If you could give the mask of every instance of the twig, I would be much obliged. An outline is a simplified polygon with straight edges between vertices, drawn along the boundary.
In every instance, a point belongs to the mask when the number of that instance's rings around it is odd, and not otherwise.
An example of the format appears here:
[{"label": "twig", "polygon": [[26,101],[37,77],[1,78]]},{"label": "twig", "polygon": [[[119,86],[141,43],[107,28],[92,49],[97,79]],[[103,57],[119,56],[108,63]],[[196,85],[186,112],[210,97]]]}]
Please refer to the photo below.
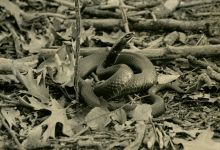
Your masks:
[{"label": "twig", "polygon": [[201,16],[220,16],[220,12],[204,12],[202,13],[203,12],[194,14],[192,15],[198,17]]},{"label": "twig", "polygon": [[[118,7],[117,3],[116,5],[112,4],[113,5],[106,4],[108,5],[99,5],[94,7],[97,7],[99,9],[104,9],[102,10],[107,9],[114,9],[118,8]],[[135,8],[135,7],[127,5],[124,5],[124,8],[134,10]]]},{"label": "twig", "polygon": [[165,18],[172,14],[173,11],[175,11],[175,9],[179,6],[180,0],[167,0],[163,3],[162,3],[159,5],[153,8],[152,13],[157,19],[160,18]]},{"label": "twig", "polygon": [[176,149],[170,137],[170,136],[167,135],[162,127],[159,125],[159,128],[162,133],[164,136],[165,137],[167,137],[171,146],[172,150],[176,150]]},{"label": "twig", "polygon": [[[159,28],[161,30],[180,31],[201,31],[205,32],[206,30],[208,33],[208,29],[207,24],[210,27],[214,26],[216,22],[216,20],[210,20],[192,21],[187,21],[171,19],[157,19],[157,21],[152,20],[154,19],[149,19],[147,20],[141,20],[133,22],[131,21],[130,20],[129,25],[130,29],[135,31],[157,30],[157,32]],[[124,28],[123,24],[121,20],[122,19],[82,19],[82,25],[86,28],[88,28],[92,26],[98,30],[111,30],[115,28],[116,27]],[[70,22],[75,22],[75,20],[70,20]]]},{"label": "twig", "polygon": [[42,16],[55,17],[64,19],[68,19],[68,17],[64,15],[56,13],[46,12],[42,13],[30,13],[29,15],[33,17],[32,19],[34,19],[38,18]]},{"label": "twig", "polygon": [[199,0],[195,1],[191,1],[183,3],[182,2],[179,6],[179,8],[188,7],[192,7],[197,5],[210,4],[214,4],[218,2],[220,2],[220,0]]},{"label": "twig", "polygon": [[31,68],[35,67],[38,61],[38,59],[37,61],[38,57],[32,57],[32,62],[30,61],[25,61],[24,59],[24,61],[21,59],[12,59],[0,58],[0,72],[1,70],[8,71],[12,71],[12,69],[14,66],[14,64],[16,64],[16,68],[21,72],[26,71],[31,67]]},{"label": "twig", "polygon": [[151,8],[156,6],[160,4],[162,2],[157,0],[155,1],[138,1],[140,2],[132,1],[126,1],[126,4],[130,5],[134,7],[135,7],[136,10],[146,9],[147,8]]},{"label": "twig", "polygon": [[12,137],[14,140],[14,141],[18,147],[19,150],[26,150],[24,148],[20,143],[15,134],[13,130],[11,130],[7,123],[6,123],[4,118],[1,112],[0,114],[0,119],[2,123],[6,129]]},{"label": "twig", "polygon": [[0,104],[0,108],[3,107],[14,107],[18,105],[13,104]]},{"label": "twig", "polygon": [[73,143],[77,141],[79,136],[81,135],[90,129],[88,125],[86,128],[84,128],[73,136],[73,137],[65,139],[60,139],[59,141],[63,142],[61,141],[63,141],[71,143]]},{"label": "twig", "polygon": [[124,4],[123,0],[118,1],[120,2],[119,5],[120,8],[122,13],[122,17],[124,25],[125,31],[127,33],[131,32],[130,31],[127,18],[126,10],[124,8]]},{"label": "twig", "polygon": [[14,27],[8,22],[6,22],[6,25],[8,29],[11,33],[14,41],[15,49],[17,56],[18,57],[22,57],[23,55],[22,51],[21,44],[19,37],[16,32]]},{"label": "twig", "polygon": [[[155,59],[159,60],[164,59],[172,59],[176,58],[185,57],[189,55],[200,57],[220,56],[220,44],[215,44],[217,45],[210,45],[190,46],[178,46],[180,47],[169,46],[166,48],[146,48],[141,50],[131,49],[124,49],[124,51],[141,54],[150,58],[151,59]],[[38,56],[36,55],[32,55],[34,56],[30,58],[36,63],[32,64],[31,63],[32,62],[26,61],[21,61],[18,59],[13,60],[13,59],[0,58],[0,71],[11,71],[11,68],[14,62],[19,71],[23,71],[27,70],[27,66],[32,67],[38,62]],[[85,47],[80,49],[80,55],[85,56],[90,55],[94,53],[99,52],[109,51],[109,47]],[[58,47],[53,47],[56,49],[40,49],[42,54],[53,54],[57,52]],[[31,65],[26,65],[29,64]]]},{"label": "twig", "polygon": [[16,99],[12,98],[9,97],[5,95],[0,93],[0,98],[3,99],[4,102],[9,103],[11,104],[9,105],[19,105],[20,104]]},{"label": "twig", "polygon": [[101,18],[120,18],[121,16],[117,13],[107,10],[101,10],[95,7],[86,7],[83,11],[82,13],[84,13],[88,14],[92,16],[95,16]]},{"label": "twig", "polygon": [[207,73],[211,78],[217,80],[215,81],[220,81],[220,73],[216,72],[214,69],[209,66],[207,68]]},{"label": "twig", "polygon": [[53,0],[56,2],[65,6],[67,6],[71,8],[75,8],[75,4],[73,2],[66,0]]},{"label": "twig", "polygon": [[[122,16],[124,27],[126,33],[129,33],[130,32],[128,19],[127,14],[127,12],[124,6],[126,5],[124,4],[123,0],[121,0],[119,1],[119,5],[122,15]],[[132,42],[130,42],[129,45],[131,48],[137,49],[134,45],[134,43]]]},{"label": "twig", "polygon": [[[76,40],[75,55],[75,63],[74,70],[75,70],[74,74],[75,72],[74,85],[76,93],[76,101],[80,100],[79,99],[79,88],[78,81],[79,83],[78,67],[79,62],[80,48],[80,44],[81,28],[81,20],[80,7],[79,0],[75,0],[76,12]],[[74,34],[74,32],[72,33]],[[74,35],[72,36],[74,37]]]},{"label": "twig", "polygon": [[207,68],[209,66],[215,70],[216,71],[220,73],[220,67],[219,67],[215,64],[211,62],[206,61],[198,60],[194,57],[193,56],[189,56],[187,57],[189,62],[197,66],[202,66],[200,67]]}]

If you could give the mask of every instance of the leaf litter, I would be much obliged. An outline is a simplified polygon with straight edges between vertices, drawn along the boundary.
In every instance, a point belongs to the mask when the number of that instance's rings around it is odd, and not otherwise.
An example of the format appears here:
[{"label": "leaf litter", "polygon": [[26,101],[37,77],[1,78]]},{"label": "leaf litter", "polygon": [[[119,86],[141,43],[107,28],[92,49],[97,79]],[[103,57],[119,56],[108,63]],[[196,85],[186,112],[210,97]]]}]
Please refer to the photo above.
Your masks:
[{"label": "leaf litter", "polygon": [[[165,61],[159,57],[153,58],[159,55],[147,53],[153,61],[159,75],[158,80],[160,84],[172,82],[188,90],[196,88],[196,92],[181,95],[171,91],[165,91],[158,93],[165,99],[167,112],[158,118],[152,118],[149,104],[141,104],[139,100],[147,95],[146,92],[136,94],[124,99],[137,103],[137,107],[132,111],[128,112],[122,108],[112,111],[107,110],[101,107],[90,108],[79,102],[74,102],[75,96],[73,86],[74,67],[70,60],[76,61],[74,57],[69,55],[68,48],[71,44],[71,39],[75,40],[74,34],[74,13],[72,2],[56,0],[50,3],[42,1],[18,1],[0,0],[1,21],[0,30],[1,71],[0,75],[1,91],[1,119],[6,121],[1,130],[8,144],[1,144],[2,148],[13,149],[14,142],[8,135],[10,133],[14,139],[18,139],[16,144],[28,149],[43,148],[70,148],[129,149],[184,149],[188,150],[195,149],[214,150],[220,148],[219,141],[219,101],[219,60],[211,57],[204,59],[200,58],[184,57],[179,52],[166,58],[175,58],[169,61]],[[166,31],[162,32],[150,31],[136,31],[134,41],[135,47],[142,49],[144,55],[144,48],[163,50],[164,47],[169,48],[187,45],[199,46],[210,45],[214,42],[218,43],[219,33],[216,27],[210,24],[209,31],[197,33],[185,31]],[[101,46],[105,48],[113,45],[124,32],[120,27],[114,27],[113,31],[105,30],[105,22],[101,26],[98,22],[91,24],[87,22],[81,26],[81,45],[85,50],[82,55],[91,53],[93,46],[97,51]],[[181,1],[180,6],[170,16],[174,19],[192,19],[188,12],[200,13],[202,8],[218,11],[218,5],[200,6],[183,7],[187,1]],[[139,12],[143,7],[151,4],[140,1],[135,2],[130,0],[124,5],[129,15],[137,11],[140,15],[135,18],[128,16],[130,22],[145,20],[148,16],[145,9],[145,13]],[[105,2],[92,0],[86,7],[92,7],[116,13],[120,12],[118,5],[121,5],[119,1],[109,0]],[[92,17],[82,9],[83,19],[96,20],[98,16]],[[36,56],[27,61],[27,56]],[[42,12],[50,11],[54,13],[42,13]],[[150,10],[154,11],[153,3]],[[25,58],[18,62],[18,58]],[[94,4],[100,4],[99,8]],[[8,133],[3,129],[7,128]]]}]

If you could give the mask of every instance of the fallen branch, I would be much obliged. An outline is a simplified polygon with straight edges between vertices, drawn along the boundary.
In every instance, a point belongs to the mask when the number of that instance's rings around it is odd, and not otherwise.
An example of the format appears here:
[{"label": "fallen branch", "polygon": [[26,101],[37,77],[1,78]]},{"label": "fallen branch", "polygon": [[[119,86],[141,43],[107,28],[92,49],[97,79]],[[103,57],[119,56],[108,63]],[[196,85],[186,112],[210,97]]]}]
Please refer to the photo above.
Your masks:
[{"label": "fallen branch", "polygon": [[[157,21],[155,21],[152,19],[147,19],[149,20],[144,20],[133,22],[130,21],[129,24],[129,28],[132,30],[136,31],[140,30],[144,31],[149,30],[161,30],[180,31],[199,31],[208,32],[208,27],[212,27],[212,23],[213,24],[217,22],[216,20],[212,20],[192,21],[181,21],[173,19],[157,19]],[[92,26],[98,30],[112,30],[117,27],[122,29],[124,28],[123,23],[121,19],[82,19],[82,25],[86,28],[88,28]],[[74,22],[75,22],[75,20],[71,20]]]},{"label": "fallen branch", "polygon": [[22,28],[22,27],[27,25],[35,19],[36,19],[43,16],[50,16],[57,17],[65,19],[69,18],[65,16],[65,15],[53,13],[27,13],[21,9],[20,8],[19,6],[18,6],[14,3],[8,0],[0,0],[0,6],[4,8],[9,11],[12,16],[14,16],[17,23],[21,30]]},{"label": "fallen branch", "polygon": [[220,73],[215,71],[214,69],[213,71],[213,67],[212,69],[209,65],[207,68],[207,74],[213,79],[217,81],[220,81]]},{"label": "fallen branch", "polygon": [[[216,45],[212,45],[196,46],[182,46],[176,47],[172,46],[168,46],[165,48],[158,48],[154,49],[150,48],[146,48],[141,50],[131,49],[124,49],[123,51],[140,54],[150,58],[151,59],[167,59],[183,57],[190,55],[198,57],[220,56],[220,44]],[[35,56],[27,57],[26,57],[22,59],[18,59],[12,60],[13,59],[0,58],[0,70],[9,71],[11,71],[11,66],[12,68],[15,63],[17,65],[16,66],[19,70],[24,71],[29,67],[35,67],[38,61],[38,55],[33,55]],[[110,48],[106,47],[84,47],[80,48],[80,55],[85,56],[90,55],[94,53],[100,52],[109,51]],[[55,49],[41,49],[41,51],[39,51],[40,54],[45,55],[56,53],[58,49],[58,47],[53,48]],[[31,58],[32,61],[30,61],[30,57]]]},{"label": "fallen branch", "polygon": [[[210,29],[213,25],[211,24],[217,22],[213,20],[195,21],[180,21],[173,19],[159,19],[155,22],[153,19],[137,21],[137,18],[135,22],[129,22],[129,28],[132,30],[156,30],[160,29],[164,30],[168,30],[175,31],[173,30],[188,31],[206,31],[204,32],[210,31],[206,28],[210,27]],[[66,17],[60,14],[53,15],[50,13],[41,13],[43,14],[30,13],[30,14],[25,12],[16,5],[8,0],[1,0],[0,2],[0,6],[4,7],[7,10],[15,17],[17,23],[20,28],[21,29],[29,24],[35,19],[45,15],[59,17],[64,18]],[[122,28],[123,28],[123,21],[120,19],[84,19],[83,18],[82,23],[84,27],[88,28],[92,26],[96,28],[98,30],[111,30],[115,28],[115,27]],[[57,0],[55,0],[59,2],[61,1]],[[132,20],[131,17],[130,20]],[[72,21],[75,22],[75,20]]]},{"label": "fallen branch", "polygon": [[[23,59],[14,59],[14,60],[12,59],[0,58],[0,71],[12,71],[13,66],[14,67],[18,69],[18,70],[22,72],[23,71],[27,71],[29,67],[33,67],[32,68],[36,66],[38,62],[38,56],[30,56],[30,57],[26,57]],[[29,60],[29,58],[33,59],[31,60]]]},{"label": "fallen branch", "polygon": [[12,37],[14,41],[15,49],[17,57],[21,58],[23,55],[21,46],[21,42],[19,37],[16,32],[14,26],[13,26],[8,22],[5,23],[5,24],[8,29],[12,35]]},{"label": "fallen branch", "polygon": [[196,59],[196,58],[192,56],[188,56],[188,58],[187,56],[188,60],[191,64],[205,68],[210,67],[216,71],[220,73],[220,68],[215,64],[211,62],[209,62],[205,60],[204,61]]},{"label": "fallen branch", "polygon": [[220,12],[201,12],[199,13],[194,14],[192,15],[196,17],[205,16],[220,16]]},{"label": "fallen branch", "polygon": [[[196,46],[182,46],[176,47],[172,46],[168,46],[165,48],[159,48],[155,49],[147,48],[141,50],[131,49],[126,49],[122,51],[124,51],[142,54],[143,55],[152,58],[162,58],[160,57],[170,58],[173,56],[174,58],[183,57],[190,55],[200,57],[207,57],[220,55],[220,44],[216,45],[212,45]],[[82,48],[81,55],[89,55],[95,52],[108,51],[108,48]]]},{"label": "fallen branch", "polygon": [[[123,51],[135,53],[138,53],[153,59],[155,58],[159,58],[159,59],[163,57],[166,58],[175,57],[175,58],[188,56],[189,55],[200,57],[220,56],[220,44],[217,44],[217,45],[189,46],[178,46],[180,47],[169,46],[161,48],[146,48],[141,50],[131,49],[124,49]],[[109,51],[110,48],[108,47],[82,47],[80,53],[83,56],[91,55],[91,54],[99,52]],[[56,49],[41,49],[40,53],[44,54],[43,53],[47,54],[49,53],[51,54],[56,52],[58,50]]]},{"label": "fallen branch", "polygon": [[121,18],[121,15],[117,13],[107,10],[101,10],[94,7],[86,7],[85,10],[84,8],[82,13],[88,14],[94,17],[95,15],[95,17],[104,18]]},{"label": "fallen branch", "polygon": [[197,0],[199,1],[194,1],[184,2],[180,3],[179,8],[188,7],[192,7],[197,5],[210,4],[216,3],[220,2],[220,0]]},{"label": "fallen branch", "polygon": [[216,45],[209,45],[193,46],[184,46],[176,47],[170,46],[169,45],[168,50],[170,53],[179,54],[182,56],[186,56],[191,55],[199,57],[201,56],[204,57],[215,56],[220,55],[220,44]]},{"label": "fallen branch", "polygon": [[159,5],[153,8],[152,15],[153,13],[156,17],[157,18],[165,18],[172,14],[172,12],[176,10],[176,9],[179,5],[180,4],[180,0],[167,0],[163,3],[162,3]]},{"label": "fallen branch", "polygon": [[146,9],[147,8],[151,8],[156,6],[160,4],[162,2],[160,1],[156,1],[158,0],[154,1],[149,1],[144,3],[144,1],[138,1],[140,2],[132,1],[125,1],[125,3],[134,7],[135,7],[136,10]]}]

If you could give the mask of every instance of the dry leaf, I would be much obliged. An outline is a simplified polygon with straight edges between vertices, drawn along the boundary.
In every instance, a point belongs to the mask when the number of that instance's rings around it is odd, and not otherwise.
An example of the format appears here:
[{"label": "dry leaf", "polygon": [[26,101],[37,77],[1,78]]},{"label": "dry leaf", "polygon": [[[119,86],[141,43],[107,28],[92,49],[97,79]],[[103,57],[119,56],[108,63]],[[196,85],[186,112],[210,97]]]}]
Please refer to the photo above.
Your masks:
[{"label": "dry leaf", "polygon": [[127,122],[127,116],[125,111],[123,110],[125,109],[118,109],[114,111],[110,114],[110,116],[112,119],[113,120],[119,122],[121,124],[123,124],[126,120]]},{"label": "dry leaf", "polygon": [[96,107],[92,109],[87,115],[85,119],[85,122],[86,120],[88,126],[93,130],[103,129],[105,127],[111,122],[111,120],[109,116],[110,112],[107,109],[99,107]]},{"label": "dry leaf", "polygon": [[138,105],[137,105],[133,112],[133,120],[137,121],[141,121],[146,120],[144,121],[149,121],[149,119],[153,116],[151,115],[152,111],[151,105],[147,104],[140,104]]},{"label": "dry leaf", "polygon": [[[48,105],[42,106],[45,104],[42,104],[36,103],[36,98],[35,101],[32,97],[31,100],[29,97],[29,100],[32,106],[37,109],[43,108],[51,112],[50,116],[40,124],[32,129],[28,136],[26,140],[26,142],[30,142],[27,140],[32,140],[33,136],[36,136],[35,132],[36,133],[40,132],[41,133],[39,137],[43,141],[45,142],[48,138],[55,138],[55,130],[57,123],[61,123],[62,125],[62,133],[68,136],[73,136],[72,127],[66,115],[66,109],[61,106],[56,100],[52,99],[51,100],[51,106],[46,106]],[[46,130],[43,130],[43,127],[47,127]],[[35,139],[38,140],[40,139]]]},{"label": "dry leaf", "polygon": [[[50,56],[43,62],[38,66],[37,71],[38,72],[40,72],[44,70],[47,70],[48,73],[54,82],[57,83],[62,84],[62,86],[66,86],[72,87],[73,85],[73,81],[72,81],[74,73],[74,67],[72,63],[70,61],[69,56],[67,53],[65,45],[59,48],[59,49],[56,53],[56,54]],[[75,60],[74,56],[73,55],[72,58],[74,64]]]},{"label": "dry leaf", "polygon": [[49,29],[48,28],[46,34],[42,35],[35,35],[37,34],[33,31],[27,31],[27,36],[30,41],[29,43],[23,43],[22,45],[23,49],[30,52],[31,53],[35,53],[39,52],[40,49],[46,47],[50,46],[53,42],[54,39],[53,34],[51,31],[50,26]]},{"label": "dry leaf", "polygon": [[212,140],[212,138],[214,134],[214,132],[209,129],[205,130],[203,130],[203,132],[195,139],[197,140],[188,141],[184,139],[176,138],[175,137],[174,141],[176,144],[180,144],[181,142],[182,146],[183,144],[184,150],[218,150],[220,147],[220,142],[215,142],[217,141]]},{"label": "dry leaf", "polygon": [[2,109],[1,107],[1,112],[4,117],[7,121],[7,123],[8,123],[10,128],[12,128],[12,126],[17,126],[16,121],[17,123],[16,118],[19,118],[20,116],[20,112],[14,108],[10,108],[9,106],[9,108],[3,107]]},{"label": "dry leaf", "polygon": [[174,136],[179,133],[184,133],[188,135],[193,138],[195,138],[197,134],[201,132],[202,131],[197,128],[190,130],[185,130],[181,127],[180,126],[173,123],[172,123],[165,121],[164,123],[164,127],[165,126],[173,129],[169,131],[172,136]]},{"label": "dry leaf", "polygon": [[103,35],[101,36],[94,36],[93,38],[97,40],[99,40],[104,43],[108,44],[112,44],[111,45],[115,43],[116,43],[117,40],[123,35],[125,34],[121,31],[120,31],[116,33],[115,33],[110,36],[110,35],[104,32],[103,31]]},{"label": "dry leaf", "polygon": [[36,79],[34,79],[34,78],[32,70],[29,67],[28,72],[26,75],[22,75],[15,67],[14,72],[14,73],[21,83],[23,83],[23,84],[27,89],[29,94],[38,98],[43,102],[46,103],[48,102],[50,97],[49,93],[49,89],[45,86],[44,78],[42,78],[42,82],[39,83],[39,85]]},{"label": "dry leaf", "polygon": [[136,125],[136,133],[137,135],[135,141],[134,141],[129,145],[124,149],[126,150],[137,150],[139,149],[141,145],[145,134],[146,128],[146,123],[145,125],[144,121],[138,121]]},{"label": "dry leaf", "polygon": [[27,139],[26,139],[22,142],[22,146],[26,148],[27,149],[35,149],[43,147],[47,145],[48,145],[48,143],[42,140],[42,128],[39,126],[38,125],[35,129],[30,131],[28,136]]},{"label": "dry leaf", "polygon": [[169,83],[179,78],[180,76],[181,75],[177,75],[175,74],[171,75],[159,74],[158,77],[158,83],[161,84]]},{"label": "dry leaf", "polygon": [[19,82],[15,76],[11,74],[7,74],[7,75],[0,74],[0,81],[2,82],[11,83],[12,82],[19,83]]}]

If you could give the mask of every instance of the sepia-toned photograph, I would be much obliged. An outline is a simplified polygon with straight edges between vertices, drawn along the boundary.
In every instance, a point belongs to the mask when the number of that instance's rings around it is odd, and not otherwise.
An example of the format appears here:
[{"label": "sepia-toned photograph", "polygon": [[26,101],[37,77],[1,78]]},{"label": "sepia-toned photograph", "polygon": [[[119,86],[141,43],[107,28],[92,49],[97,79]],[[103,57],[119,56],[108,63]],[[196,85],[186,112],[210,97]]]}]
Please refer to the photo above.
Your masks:
[{"label": "sepia-toned photograph", "polygon": [[220,150],[220,0],[0,0],[0,150]]}]

